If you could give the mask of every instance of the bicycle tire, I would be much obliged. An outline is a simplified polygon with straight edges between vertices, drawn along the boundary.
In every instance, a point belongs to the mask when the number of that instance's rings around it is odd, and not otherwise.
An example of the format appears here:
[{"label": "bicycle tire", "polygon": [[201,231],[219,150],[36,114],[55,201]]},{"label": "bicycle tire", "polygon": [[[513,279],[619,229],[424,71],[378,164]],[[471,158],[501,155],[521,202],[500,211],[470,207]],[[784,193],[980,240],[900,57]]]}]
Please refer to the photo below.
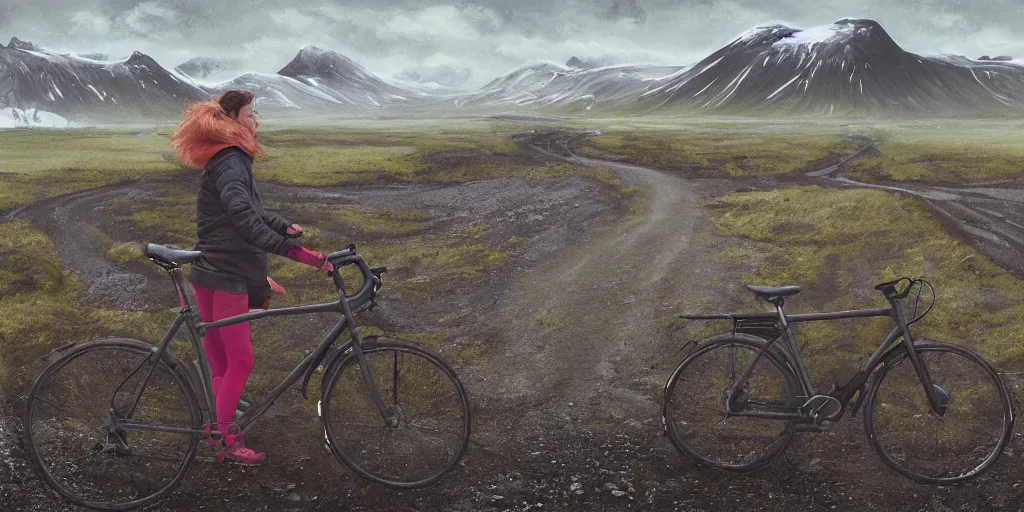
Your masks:
[{"label": "bicycle tire", "polygon": [[[721,378],[715,369],[710,369],[708,374],[695,379],[686,373],[711,354],[718,354],[724,349],[737,348],[749,353],[749,358],[738,364],[733,359],[734,373],[733,378],[740,373],[748,360],[767,343],[763,339],[748,335],[727,333],[702,340],[696,349],[685,358],[674,371],[666,383],[662,415],[663,423],[670,439],[675,447],[699,464],[735,471],[747,471],[759,468],[768,464],[789,445],[795,432],[796,421],[741,417],[735,417],[735,429],[742,432],[745,425],[781,425],[778,434],[767,433],[768,446],[757,450],[743,450],[747,456],[741,456],[739,462],[707,453],[710,448],[694,447],[695,441],[706,433],[693,429],[683,429],[682,425],[689,425],[698,418],[711,420],[724,415],[724,394],[729,381],[708,390],[713,393],[708,404],[698,404],[709,408],[702,413],[684,415],[677,407],[683,400],[697,396],[693,389],[697,385],[711,383],[712,379]],[[782,356],[773,350],[767,350],[761,358],[775,370],[778,387],[777,407],[797,407],[797,392],[800,388],[794,374]],[[755,366],[748,382],[758,379],[759,391],[764,391],[765,386],[775,387],[771,381],[772,376],[766,375],[764,363],[759,361]],[[724,425],[731,416],[725,415],[710,431],[715,435],[721,435],[714,429]],[[712,445],[726,449],[728,444],[714,439]]]},{"label": "bicycle tire", "polygon": [[[397,427],[387,427],[372,402],[355,355],[351,351],[333,362],[326,372],[321,387],[321,400],[318,407],[324,427],[326,445],[342,462],[362,477],[394,488],[420,488],[433,484],[454,468],[467,451],[472,421],[470,398],[464,386],[452,368],[435,353],[416,344],[402,340],[369,338],[363,341],[362,349],[382,398],[392,412],[399,407],[403,415],[403,422]],[[435,401],[449,396],[453,398],[448,405],[454,409],[456,418],[442,423],[453,428],[453,444],[442,447],[444,461],[435,467],[429,467],[423,452],[414,452],[398,462],[399,469],[416,470],[414,475],[402,477],[398,469],[381,467],[379,459],[402,454],[385,453],[364,436],[370,430],[383,436],[397,436],[399,432],[411,431],[403,435],[410,438],[413,428],[421,434],[431,428],[413,422],[426,420],[418,417],[414,420],[404,417],[411,412],[421,412],[409,399],[420,395],[433,396]],[[421,367],[438,372],[423,378],[447,383],[445,389],[438,389],[428,381],[417,382],[421,377],[414,372]],[[332,421],[336,413],[344,420],[360,419],[366,423],[339,424]],[[347,427],[363,429],[349,443]],[[405,389],[406,382],[415,387]],[[389,361],[393,366],[387,372]],[[345,390],[338,388],[343,382]]]},{"label": "bicycle tire", "polygon": [[[163,433],[146,430],[121,431],[128,445],[138,451],[119,454],[99,451],[104,442],[110,443],[106,417],[113,407],[126,405],[151,366],[143,363],[153,354],[154,345],[133,339],[106,339],[76,346],[44,368],[35,380],[26,400],[23,421],[26,449],[37,471],[51,488],[63,497],[78,505],[101,510],[125,510],[141,507],[154,502],[179,485],[196,455],[199,435]],[[201,431],[201,411],[180,362],[166,352],[147,384],[133,418],[165,417],[169,411],[163,407],[176,400],[182,406],[175,416],[183,424],[173,425]],[[46,408],[63,409],[49,398],[49,391],[63,387],[79,394],[71,409],[77,412],[93,404],[97,410],[82,421],[71,419],[67,426],[49,425]],[[178,439],[183,452],[178,459],[171,460],[170,477],[156,483],[145,483],[146,472],[139,469],[159,467],[163,457],[156,453],[164,444],[146,441],[160,434],[165,439]],[[84,447],[94,441],[92,454],[81,457],[76,447]],[[110,487],[124,484],[125,488],[109,489],[113,497],[104,499],[96,495]],[[114,362],[122,356],[126,362],[122,373],[113,371]],[[86,372],[82,377],[64,376],[74,367]],[[83,469],[84,461],[99,463],[99,469]],[[68,441],[49,439],[66,433]],[[99,483],[84,481],[87,477],[95,477]],[[95,391],[95,399],[81,396]],[[67,407],[62,411],[71,416]]]},{"label": "bicycle tire", "polygon": [[[934,384],[940,388],[950,408],[941,418],[932,413],[920,381],[904,350],[897,349],[886,356],[874,376],[865,400],[864,423],[870,445],[891,468],[915,481],[936,484],[963,482],[975,478],[991,467],[1000,456],[1011,436],[1014,420],[1013,402],[1009,390],[993,366],[978,354],[962,346],[928,341],[915,341],[914,345]],[[917,456],[912,463],[910,455],[918,451],[922,460],[928,460],[950,452],[959,443],[967,443],[962,450],[967,453],[984,452],[980,462],[964,470],[934,470],[932,474],[925,474],[922,468],[906,467],[917,462]],[[999,422],[1001,427],[997,436],[985,436],[985,447],[971,447],[977,441],[948,433],[942,426],[960,418],[962,424],[973,423],[968,415],[973,412],[987,423],[985,430]],[[898,428],[899,434],[879,436],[879,421],[888,427],[890,422]],[[979,380],[970,382],[962,388],[957,385],[970,368]],[[901,439],[913,436],[913,449],[899,446]],[[911,406],[915,407],[917,413],[889,415],[890,410],[899,414]],[[907,392],[893,390],[898,383],[907,383]],[[962,368],[945,363],[958,361],[969,364]],[[939,354],[955,356],[938,364]],[[887,382],[893,383],[884,391],[883,384]],[[965,395],[969,396],[968,400],[957,400]],[[884,395],[879,399],[880,390]]]}]

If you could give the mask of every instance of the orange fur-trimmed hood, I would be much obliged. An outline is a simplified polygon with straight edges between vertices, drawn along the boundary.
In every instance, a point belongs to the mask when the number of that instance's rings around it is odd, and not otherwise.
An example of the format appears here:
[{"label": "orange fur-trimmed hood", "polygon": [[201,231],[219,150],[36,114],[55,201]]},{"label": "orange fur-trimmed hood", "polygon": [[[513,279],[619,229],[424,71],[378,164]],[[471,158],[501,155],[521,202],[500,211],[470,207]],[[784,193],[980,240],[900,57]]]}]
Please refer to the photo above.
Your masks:
[{"label": "orange fur-trimmed hood", "polygon": [[240,148],[253,158],[262,156],[263,152],[255,135],[248,127],[230,118],[216,101],[208,101],[191,105],[185,112],[183,120],[170,138],[171,144],[181,162],[189,167],[202,170],[213,156],[222,149],[233,146]]}]

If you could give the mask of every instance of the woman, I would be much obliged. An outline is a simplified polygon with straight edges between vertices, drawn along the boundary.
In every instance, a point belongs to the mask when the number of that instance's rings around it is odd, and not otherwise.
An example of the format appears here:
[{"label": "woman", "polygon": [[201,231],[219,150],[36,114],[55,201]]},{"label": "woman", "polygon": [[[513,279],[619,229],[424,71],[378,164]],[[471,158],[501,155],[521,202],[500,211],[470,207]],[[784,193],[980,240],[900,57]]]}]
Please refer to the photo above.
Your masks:
[{"label": "woman", "polygon": [[[267,253],[277,254],[327,271],[334,270],[322,253],[309,251],[296,242],[303,228],[265,210],[255,185],[252,167],[253,159],[263,154],[255,134],[261,123],[254,107],[255,96],[251,91],[229,90],[220,94],[215,100],[194,104],[186,110],[183,121],[171,136],[171,143],[182,163],[203,172],[197,199],[197,249],[203,253],[201,262],[193,265],[189,276],[203,320],[209,322],[245,313],[252,308],[269,308],[271,290],[284,294],[284,289],[268,278]],[[265,456],[246,447],[233,421],[241,394],[254,364],[249,322],[208,329],[203,342],[212,375],[211,387],[216,401],[216,416],[225,458],[249,464],[258,464]],[[209,443],[217,447],[211,436]]]}]

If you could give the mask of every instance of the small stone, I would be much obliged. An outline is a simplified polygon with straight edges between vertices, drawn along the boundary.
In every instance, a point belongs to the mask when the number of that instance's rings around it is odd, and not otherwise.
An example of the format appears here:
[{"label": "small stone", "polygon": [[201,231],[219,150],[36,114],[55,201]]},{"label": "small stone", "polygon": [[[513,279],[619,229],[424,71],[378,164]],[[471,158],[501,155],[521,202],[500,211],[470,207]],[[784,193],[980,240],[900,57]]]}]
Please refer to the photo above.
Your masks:
[{"label": "small stone", "polygon": [[626,492],[618,490],[615,490],[611,492],[614,496],[619,497],[626,495]]}]

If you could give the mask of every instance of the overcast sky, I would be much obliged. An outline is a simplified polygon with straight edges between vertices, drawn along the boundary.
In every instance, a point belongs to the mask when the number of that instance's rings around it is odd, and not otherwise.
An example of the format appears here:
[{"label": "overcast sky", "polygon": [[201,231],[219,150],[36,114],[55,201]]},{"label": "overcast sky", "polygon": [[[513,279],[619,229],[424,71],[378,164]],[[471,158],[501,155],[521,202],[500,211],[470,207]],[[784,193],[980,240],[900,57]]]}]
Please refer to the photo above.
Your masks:
[{"label": "overcast sky", "polygon": [[305,44],[318,44],[349,56],[380,75],[390,78],[410,69],[443,68],[472,71],[472,84],[479,85],[523,64],[543,60],[563,63],[572,56],[611,63],[644,62],[680,65],[692,64],[745,30],[764,22],[782,22],[803,28],[827,24],[846,16],[876,19],[904,49],[923,54],[952,53],[970,56],[1006,54],[1024,58],[1024,8],[1019,0],[701,0],[121,0],[0,0],[0,39],[4,45],[14,36],[54,49],[83,53],[100,52],[117,59],[139,49],[170,69],[194,56],[213,56],[240,59],[247,71],[277,72]]}]

